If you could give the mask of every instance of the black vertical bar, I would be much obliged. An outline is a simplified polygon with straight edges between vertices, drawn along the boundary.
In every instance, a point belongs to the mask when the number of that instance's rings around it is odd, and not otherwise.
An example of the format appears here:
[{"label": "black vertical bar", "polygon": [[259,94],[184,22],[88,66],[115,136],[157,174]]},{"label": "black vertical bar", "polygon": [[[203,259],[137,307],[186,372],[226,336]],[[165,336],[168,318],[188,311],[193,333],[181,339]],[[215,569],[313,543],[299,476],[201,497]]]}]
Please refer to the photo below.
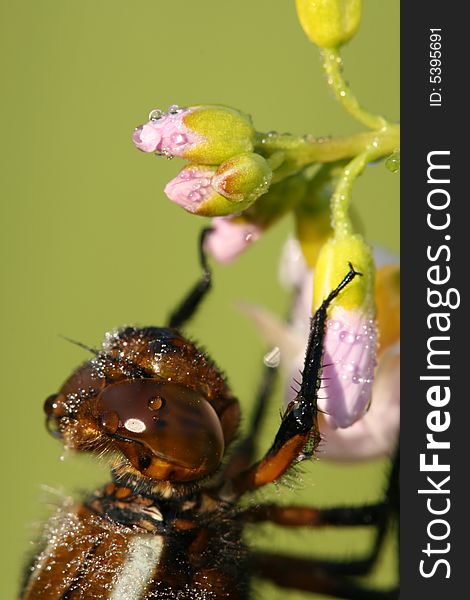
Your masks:
[{"label": "black vertical bar", "polygon": [[[470,151],[467,146],[470,132],[467,88],[470,33],[464,13],[465,3],[427,0],[427,2],[402,2],[402,116],[403,138],[401,163],[402,167],[402,332],[401,535],[401,560],[402,598],[450,599],[467,597],[469,566],[466,540],[470,535],[468,512],[470,493],[466,487],[470,479],[470,395],[467,390],[466,375],[470,376],[469,349],[465,344],[470,335],[467,297],[470,260],[470,193],[468,181]],[[452,307],[440,305],[439,293]]]}]

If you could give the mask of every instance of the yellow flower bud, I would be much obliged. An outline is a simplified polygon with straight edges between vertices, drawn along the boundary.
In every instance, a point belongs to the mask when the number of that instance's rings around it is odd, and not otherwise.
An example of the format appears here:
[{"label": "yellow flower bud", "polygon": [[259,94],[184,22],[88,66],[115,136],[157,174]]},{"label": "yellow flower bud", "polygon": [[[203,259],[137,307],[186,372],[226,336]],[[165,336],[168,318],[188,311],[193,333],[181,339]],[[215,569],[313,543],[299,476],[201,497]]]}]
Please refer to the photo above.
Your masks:
[{"label": "yellow flower bud", "polygon": [[347,310],[359,308],[365,311],[373,311],[374,267],[371,249],[359,234],[355,234],[337,238],[335,237],[329,239],[323,247],[316,263],[314,285],[313,311],[317,309],[328,295],[344,277],[348,270],[348,263],[352,264],[355,270],[362,273],[362,277],[356,277],[341,293],[335,301],[335,306],[340,306]]},{"label": "yellow flower bud", "polygon": [[362,0],[296,0],[297,13],[302,27],[308,38],[321,48],[335,48],[349,41],[357,30],[361,18]]}]

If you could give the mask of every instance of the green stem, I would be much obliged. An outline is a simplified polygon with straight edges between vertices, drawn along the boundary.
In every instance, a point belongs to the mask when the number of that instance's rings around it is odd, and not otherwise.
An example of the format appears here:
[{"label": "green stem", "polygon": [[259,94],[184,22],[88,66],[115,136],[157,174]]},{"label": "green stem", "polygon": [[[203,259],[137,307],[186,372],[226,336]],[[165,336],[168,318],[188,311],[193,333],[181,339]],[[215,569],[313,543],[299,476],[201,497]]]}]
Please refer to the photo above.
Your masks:
[{"label": "green stem", "polygon": [[349,213],[352,186],[357,177],[361,174],[369,162],[376,159],[380,151],[377,145],[371,144],[372,145],[348,163],[344,169],[339,179],[331,199],[331,208],[332,226],[335,232],[335,237],[339,238],[351,235],[353,233],[353,229]]},{"label": "green stem", "polygon": [[310,164],[319,163],[328,163],[351,158],[360,154],[370,147],[374,147],[377,151],[375,159],[388,156],[400,146],[400,129],[398,125],[390,125],[381,131],[363,132],[349,136],[333,138],[316,138],[312,136],[298,137],[290,135],[270,134],[258,134],[255,150],[266,157],[276,156],[278,158],[282,156],[282,162],[275,172],[277,181],[304,168]]},{"label": "green stem", "polygon": [[375,115],[367,111],[361,107],[357,99],[345,81],[342,74],[342,60],[338,49],[321,49],[322,64],[327,78],[327,83],[337,99],[351,116],[370,129],[379,130],[388,127],[389,124],[385,118],[379,115]]}]

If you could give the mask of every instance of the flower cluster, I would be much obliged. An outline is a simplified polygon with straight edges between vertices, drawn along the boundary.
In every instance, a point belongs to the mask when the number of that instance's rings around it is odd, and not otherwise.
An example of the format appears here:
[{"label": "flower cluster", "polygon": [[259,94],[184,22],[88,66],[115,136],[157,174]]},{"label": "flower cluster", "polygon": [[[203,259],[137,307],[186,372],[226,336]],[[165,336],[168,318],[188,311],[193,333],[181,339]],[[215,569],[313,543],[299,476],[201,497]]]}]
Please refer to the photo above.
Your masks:
[{"label": "flower cluster", "polygon": [[[328,310],[323,349],[322,380],[326,382],[319,399],[322,435],[326,441],[324,452],[331,458],[351,460],[383,455],[391,450],[396,441],[399,419],[399,269],[396,264],[378,268],[370,246],[358,232],[350,206],[352,185],[369,163],[388,158],[386,165],[393,173],[399,169],[399,126],[365,110],[354,95],[342,74],[341,47],[355,35],[361,20],[362,0],[296,0],[299,21],[309,40],[319,47],[328,86],[346,111],[369,130],[343,138],[321,138],[257,132],[248,116],[230,107],[205,105],[182,108],[173,105],[167,112],[155,110],[150,113],[149,121],[134,130],[133,141],[139,150],[169,157],[180,157],[189,163],[165,187],[165,195],[188,212],[213,218],[211,230],[205,241],[205,250],[221,263],[230,263],[284,215],[293,214],[297,241],[289,245],[291,256],[283,265],[284,277],[299,297],[289,326],[258,309],[249,309],[269,342],[281,348],[281,363],[289,377],[287,389],[302,368],[312,315],[344,278],[350,263],[358,274],[334,299]],[[288,390],[285,403],[294,399]]]}]

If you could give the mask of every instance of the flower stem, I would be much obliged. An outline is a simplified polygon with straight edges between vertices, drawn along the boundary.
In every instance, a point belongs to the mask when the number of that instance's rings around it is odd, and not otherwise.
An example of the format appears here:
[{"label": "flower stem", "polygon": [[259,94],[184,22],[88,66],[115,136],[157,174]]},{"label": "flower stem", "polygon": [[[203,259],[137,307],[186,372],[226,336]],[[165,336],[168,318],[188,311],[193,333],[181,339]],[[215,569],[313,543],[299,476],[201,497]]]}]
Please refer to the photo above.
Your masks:
[{"label": "flower stem", "polygon": [[352,235],[353,229],[349,213],[352,186],[357,177],[361,174],[369,162],[375,159],[380,151],[377,144],[371,144],[368,148],[358,155],[346,165],[339,179],[331,199],[331,219],[336,238],[340,238]]},{"label": "flower stem", "polygon": [[386,128],[389,124],[385,118],[379,115],[375,115],[367,111],[361,107],[357,99],[344,79],[342,73],[342,60],[338,49],[321,49],[322,65],[327,79],[327,83],[337,99],[351,116],[370,129],[379,130]]},{"label": "flower stem", "polygon": [[277,180],[296,172],[313,163],[329,163],[354,157],[371,147],[375,148],[375,159],[388,156],[400,147],[400,129],[398,125],[390,125],[381,131],[363,132],[344,137],[330,138],[316,138],[312,136],[298,137],[287,134],[258,134],[256,145],[256,151],[266,157],[270,157],[274,155],[282,156],[282,163],[277,167]]}]

